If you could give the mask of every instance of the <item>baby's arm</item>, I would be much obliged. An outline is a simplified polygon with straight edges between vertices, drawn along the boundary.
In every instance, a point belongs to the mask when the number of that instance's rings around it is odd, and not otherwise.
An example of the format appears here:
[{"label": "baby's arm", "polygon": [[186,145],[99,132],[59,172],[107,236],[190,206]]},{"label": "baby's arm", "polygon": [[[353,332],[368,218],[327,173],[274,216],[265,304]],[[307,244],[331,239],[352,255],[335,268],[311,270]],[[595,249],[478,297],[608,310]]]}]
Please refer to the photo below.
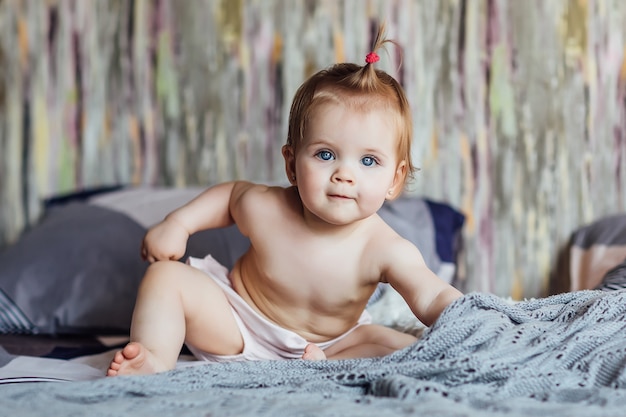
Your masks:
[{"label": "baby's arm", "polygon": [[393,245],[389,245],[389,262],[385,269],[385,276],[387,280],[403,297],[413,312],[420,321],[428,326],[432,325],[449,304],[462,296],[461,292],[441,279],[427,267],[419,250],[409,241],[399,238]]},{"label": "baby's arm", "polygon": [[229,226],[234,222],[231,213],[231,202],[252,185],[242,182],[230,182],[217,185],[209,188],[188,203],[168,214],[163,221],[150,228],[144,239],[142,247],[142,256],[150,262],[161,260],[178,260],[184,255],[189,236],[199,231],[209,229]]}]

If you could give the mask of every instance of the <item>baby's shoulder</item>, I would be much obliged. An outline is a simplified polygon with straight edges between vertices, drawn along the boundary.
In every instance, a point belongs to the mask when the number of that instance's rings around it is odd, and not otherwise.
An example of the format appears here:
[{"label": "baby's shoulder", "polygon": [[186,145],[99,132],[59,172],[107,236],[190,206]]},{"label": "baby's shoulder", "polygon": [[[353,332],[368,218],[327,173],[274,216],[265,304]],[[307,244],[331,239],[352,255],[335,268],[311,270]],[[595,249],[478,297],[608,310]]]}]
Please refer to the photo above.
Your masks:
[{"label": "baby's shoulder", "polygon": [[412,253],[419,252],[419,249],[410,241],[403,237],[384,221],[380,216],[376,215],[372,223],[369,235],[368,244],[368,249],[374,253],[384,256],[387,256],[389,253],[394,254],[400,254],[404,255]]},{"label": "baby's shoulder", "polygon": [[286,225],[290,217],[289,213],[293,212],[291,205],[289,193],[289,188],[248,183],[246,184],[242,183],[233,190],[233,200],[231,200],[231,215],[241,230],[245,235],[250,237],[258,235],[268,236],[268,232],[278,224]]},{"label": "baby's shoulder", "polygon": [[237,183],[233,190],[231,201],[231,205],[237,211],[251,215],[278,211],[282,207],[288,205],[290,189],[278,186],[272,186],[241,181]]},{"label": "baby's shoulder", "polygon": [[252,202],[256,203],[265,202],[271,202],[284,200],[287,194],[289,189],[284,187],[261,184],[243,181],[238,181],[233,190],[233,198],[238,201],[243,202]]}]

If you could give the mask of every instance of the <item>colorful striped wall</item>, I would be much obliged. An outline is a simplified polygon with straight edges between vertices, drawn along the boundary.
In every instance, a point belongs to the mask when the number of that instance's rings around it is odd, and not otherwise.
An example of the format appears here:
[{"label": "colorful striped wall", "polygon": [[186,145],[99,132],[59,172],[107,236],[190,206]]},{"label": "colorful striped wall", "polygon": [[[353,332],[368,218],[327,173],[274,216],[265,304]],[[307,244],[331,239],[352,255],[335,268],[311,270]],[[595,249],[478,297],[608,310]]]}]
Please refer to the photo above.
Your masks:
[{"label": "colorful striped wall", "polygon": [[558,251],[574,229],[601,216],[626,208],[626,4],[620,0],[179,0],[1,0],[0,5],[0,244],[8,244],[41,214],[41,199],[60,193],[112,184],[164,184],[174,186],[205,184],[236,178],[261,181],[282,181],[284,177],[280,149],[285,139],[290,99],[301,82],[314,71],[338,61],[361,62],[368,51],[373,29],[381,19],[387,22],[389,35],[405,47],[402,59],[392,48],[379,64],[402,82],[411,101],[415,123],[414,160],[420,170],[410,192],[453,203],[466,213],[464,270],[467,291],[477,290],[518,297],[544,295],[548,290],[548,278]]}]

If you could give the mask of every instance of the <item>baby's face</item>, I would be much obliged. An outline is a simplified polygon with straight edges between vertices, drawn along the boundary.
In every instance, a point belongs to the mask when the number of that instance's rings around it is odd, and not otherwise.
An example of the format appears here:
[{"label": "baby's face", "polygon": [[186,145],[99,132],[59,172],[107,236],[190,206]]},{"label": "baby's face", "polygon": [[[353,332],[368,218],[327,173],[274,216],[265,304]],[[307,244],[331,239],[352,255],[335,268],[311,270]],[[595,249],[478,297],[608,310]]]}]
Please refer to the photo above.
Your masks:
[{"label": "baby's face", "polygon": [[398,161],[397,146],[398,135],[392,118],[383,110],[374,109],[364,112],[355,110],[340,104],[329,103],[318,106],[307,124],[306,136],[295,157],[296,181],[301,198],[306,210],[315,217],[327,223],[339,225],[346,224],[363,219],[377,212],[386,199],[394,196],[399,187],[402,188],[407,164],[403,161]]}]

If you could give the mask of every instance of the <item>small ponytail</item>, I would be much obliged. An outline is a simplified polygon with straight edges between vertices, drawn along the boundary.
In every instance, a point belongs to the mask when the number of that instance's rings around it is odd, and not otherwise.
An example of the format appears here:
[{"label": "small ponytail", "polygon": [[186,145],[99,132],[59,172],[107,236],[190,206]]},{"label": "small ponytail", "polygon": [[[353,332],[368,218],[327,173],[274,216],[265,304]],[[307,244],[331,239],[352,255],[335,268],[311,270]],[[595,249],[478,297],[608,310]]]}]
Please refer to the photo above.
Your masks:
[{"label": "small ponytail", "polygon": [[385,46],[386,43],[391,43],[400,48],[400,46],[393,40],[386,38],[385,24],[383,23],[379,26],[377,34],[370,51],[366,56],[364,65],[361,70],[353,74],[352,84],[368,91],[375,91],[379,90],[381,81],[386,84],[387,84],[385,77],[380,70],[376,70],[373,65],[380,60],[380,57],[378,51]]}]

